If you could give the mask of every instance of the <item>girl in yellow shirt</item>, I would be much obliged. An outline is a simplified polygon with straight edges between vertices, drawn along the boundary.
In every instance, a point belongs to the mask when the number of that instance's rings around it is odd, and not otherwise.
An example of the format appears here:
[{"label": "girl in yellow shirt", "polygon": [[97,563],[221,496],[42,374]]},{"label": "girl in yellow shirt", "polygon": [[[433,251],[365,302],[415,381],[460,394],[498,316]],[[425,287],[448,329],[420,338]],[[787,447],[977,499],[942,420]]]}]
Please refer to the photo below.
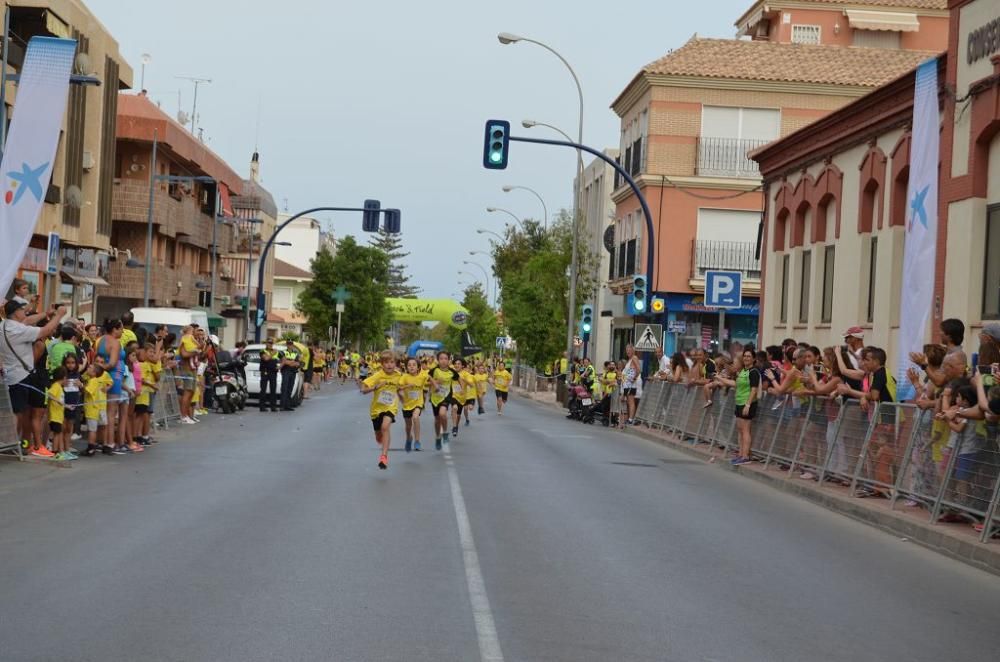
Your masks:
[{"label": "girl in yellow shirt", "polygon": [[455,359],[454,366],[459,376],[459,384],[454,387],[453,391],[457,406],[454,412],[454,424],[452,430],[452,436],[457,437],[459,424],[464,413],[465,419],[465,424],[469,426],[469,411],[475,403],[477,391],[474,376],[469,371],[464,359]]},{"label": "girl in yellow shirt", "polygon": [[370,409],[370,413],[375,433],[375,438],[381,449],[378,465],[379,469],[386,470],[388,465],[388,453],[390,446],[390,428],[395,419],[398,408],[398,398],[399,384],[401,375],[397,370],[396,361],[393,353],[387,350],[382,352],[380,359],[381,368],[362,382],[361,391],[364,394],[374,393]]},{"label": "girl in yellow shirt", "polygon": [[441,450],[443,444],[449,443],[448,420],[449,410],[453,404],[458,405],[453,397],[455,392],[460,391],[459,374],[450,366],[450,355],[447,351],[438,352],[437,364],[428,371],[428,381],[430,389],[430,400],[435,420],[435,450]]},{"label": "girl in yellow shirt", "polygon": [[429,378],[427,373],[421,371],[419,361],[412,357],[406,360],[406,373],[401,376],[399,382],[399,395],[403,404],[403,414],[406,432],[405,450],[408,454],[412,450],[421,451],[420,436],[420,423],[419,418],[425,406],[424,394]]},{"label": "girl in yellow shirt", "polygon": [[476,365],[476,371],[474,377],[477,390],[478,410],[478,414],[481,415],[485,413],[484,403],[484,399],[488,389],[488,383],[489,377],[486,366],[481,360]]},{"label": "girl in yellow shirt", "polygon": [[494,387],[497,403],[497,410],[498,416],[502,416],[503,409],[508,399],[508,394],[509,388],[512,378],[511,374],[502,363],[494,372],[491,380]]}]

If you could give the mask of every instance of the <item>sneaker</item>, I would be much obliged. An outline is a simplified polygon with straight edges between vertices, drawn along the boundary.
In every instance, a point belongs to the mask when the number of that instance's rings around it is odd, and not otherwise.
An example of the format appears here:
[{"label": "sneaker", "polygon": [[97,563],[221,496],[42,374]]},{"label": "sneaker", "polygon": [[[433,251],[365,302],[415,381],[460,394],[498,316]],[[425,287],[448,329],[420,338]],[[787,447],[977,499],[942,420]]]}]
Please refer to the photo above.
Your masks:
[{"label": "sneaker", "polygon": [[435,449],[439,451],[442,450],[442,439],[440,438],[436,438],[435,443]]},{"label": "sneaker", "polygon": [[708,408],[712,406],[714,404],[712,400],[709,400],[704,403],[703,408],[707,409]]},{"label": "sneaker", "polygon": [[816,475],[809,471],[805,471],[800,475],[800,479],[807,480],[816,480]]},{"label": "sneaker", "polygon": [[470,421],[471,420],[467,419],[465,421],[465,426],[469,426],[470,425]]},{"label": "sneaker", "polygon": [[748,458],[736,457],[729,461],[732,466],[737,466],[750,463],[752,461]]},{"label": "sneaker", "polygon": [[133,453],[144,452],[145,448],[141,444],[135,443],[128,446],[128,450]]},{"label": "sneaker", "polygon": [[128,454],[128,450],[124,447],[120,446],[116,446],[111,450],[111,454],[116,455],[124,455]]},{"label": "sneaker", "polygon": [[88,457],[93,457],[98,451],[98,447],[95,445],[88,445],[87,449],[82,452],[82,455]]},{"label": "sneaker", "polygon": [[56,455],[54,459],[61,461],[70,461],[77,460],[78,457],[68,452],[61,452]]},{"label": "sneaker", "polygon": [[379,469],[383,470],[387,469],[388,463],[388,459],[387,455],[383,454],[379,457],[378,465]]},{"label": "sneaker", "polygon": [[410,453],[412,449],[412,441],[413,440],[407,439],[405,443],[405,451],[406,453]]},{"label": "sneaker", "polygon": [[181,423],[187,425],[193,425],[197,422],[196,421],[188,417],[182,417],[180,420]]},{"label": "sneaker", "polygon": [[916,501],[912,499],[907,499],[902,502],[903,507],[916,507],[920,505],[919,502]]},{"label": "sneaker", "polygon": [[420,452],[422,450],[421,447],[420,441],[415,441],[413,446],[413,450],[416,452]]},{"label": "sneaker", "polygon": [[65,453],[73,457],[70,459],[77,459],[79,458],[79,454],[76,450],[71,448],[71,449],[67,450]]},{"label": "sneaker", "polygon": [[114,448],[110,446],[105,445],[101,447],[101,450],[104,455],[113,455],[114,453]]},{"label": "sneaker", "polygon": [[442,437],[442,441],[445,445],[449,443],[449,435],[448,433],[444,433]]},{"label": "sneaker", "polygon": [[860,487],[855,490],[853,496],[856,498],[865,498],[877,496],[877,492],[873,490],[866,487]]},{"label": "sneaker", "polygon": [[458,436],[458,432],[459,430],[458,426],[454,426],[452,429],[452,430],[451,434],[456,437]]},{"label": "sneaker", "polygon": [[75,433],[71,435],[71,440],[73,441],[77,441],[82,439],[82,435],[78,433]]},{"label": "sneaker", "polygon": [[53,458],[55,455],[43,447],[30,451],[30,455],[36,457],[49,458]]}]

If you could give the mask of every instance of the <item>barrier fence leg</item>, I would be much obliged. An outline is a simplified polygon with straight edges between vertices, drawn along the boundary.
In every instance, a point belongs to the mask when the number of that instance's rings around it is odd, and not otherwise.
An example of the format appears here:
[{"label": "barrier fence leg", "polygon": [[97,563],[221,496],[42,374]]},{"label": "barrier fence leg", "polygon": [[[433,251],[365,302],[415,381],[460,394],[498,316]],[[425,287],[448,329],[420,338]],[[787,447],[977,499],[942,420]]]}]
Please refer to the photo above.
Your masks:
[{"label": "barrier fence leg", "polygon": [[789,408],[787,395],[786,397],[785,395],[781,405],[778,421],[772,434],[771,442],[765,458],[764,469],[768,469],[772,458],[776,442],[786,419],[786,415]]},{"label": "barrier fence leg", "polygon": [[[898,466],[896,473],[892,494],[890,496],[890,509],[894,510],[899,495],[903,487],[903,482],[908,475],[908,470],[909,466],[912,462],[912,457],[919,435],[921,428],[921,419],[919,410],[914,410],[911,413],[913,419],[910,433],[902,455],[898,460]],[[897,411],[897,426],[902,411]]]},{"label": "barrier fence leg", "polygon": [[[870,467],[871,461],[869,454],[871,442],[878,417],[878,411],[880,404],[876,403],[872,418],[869,423],[863,444],[854,470],[850,488],[852,495],[856,492],[861,473],[863,469],[866,465]],[[872,473],[869,467],[869,476]]]},{"label": "barrier fence leg", "polygon": [[836,419],[828,424],[827,437],[827,451],[821,468],[818,474],[818,485],[823,486],[833,457],[838,446],[840,427],[844,416],[845,408],[841,403]]},{"label": "barrier fence leg", "polygon": [[1000,508],[1000,479],[998,479],[994,487],[992,500],[987,512],[983,523],[983,527],[980,538],[980,542],[985,543],[989,541],[994,533],[993,520],[997,513],[998,508]]}]

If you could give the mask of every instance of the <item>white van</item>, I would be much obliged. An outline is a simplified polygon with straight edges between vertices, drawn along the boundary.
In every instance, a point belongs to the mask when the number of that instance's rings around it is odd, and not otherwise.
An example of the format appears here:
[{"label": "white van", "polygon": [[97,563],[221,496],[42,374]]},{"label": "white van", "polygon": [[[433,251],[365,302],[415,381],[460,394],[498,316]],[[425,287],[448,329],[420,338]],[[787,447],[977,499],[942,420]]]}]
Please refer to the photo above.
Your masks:
[{"label": "white van", "polygon": [[144,328],[149,334],[153,334],[158,326],[165,325],[169,333],[173,334],[179,339],[181,335],[181,329],[185,326],[192,324],[197,324],[208,332],[208,317],[206,311],[176,308],[137,307],[130,310],[134,316],[135,326]]}]

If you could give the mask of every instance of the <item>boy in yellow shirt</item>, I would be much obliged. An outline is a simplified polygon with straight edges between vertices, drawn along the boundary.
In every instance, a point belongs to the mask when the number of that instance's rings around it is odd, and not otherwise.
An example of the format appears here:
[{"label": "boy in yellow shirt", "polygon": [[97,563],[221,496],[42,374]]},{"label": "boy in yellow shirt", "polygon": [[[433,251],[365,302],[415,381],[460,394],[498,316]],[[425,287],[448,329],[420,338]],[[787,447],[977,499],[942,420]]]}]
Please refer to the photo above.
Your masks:
[{"label": "boy in yellow shirt", "polygon": [[425,393],[429,379],[428,374],[420,369],[419,361],[412,357],[406,360],[406,374],[401,375],[399,392],[403,405],[403,413],[406,430],[405,450],[408,454],[412,450],[421,451],[420,436],[420,423],[419,418],[425,406]]},{"label": "boy in yellow shirt", "polygon": [[508,394],[509,388],[512,378],[511,374],[506,368],[505,364],[500,364],[498,368],[495,370],[491,380],[494,387],[497,403],[497,410],[498,416],[502,416],[503,409],[508,399]]},{"label": "boy in yellow shirt", "polygon": [[[53,459],[64,461],[75,460],[78,456],[68,451],[69,441],[67,433],[63,428],[65,421],[65,395],[64,390],[67,374],[65,367],[59,365],[52,374],[52,382],[47,391],[47,405],[50,431],[52,435],[52,450],[55,455]],[[38,451],[33,451],[33,455]]]},{"label": "boy in yellow shirt", "polygon": [[485,414],[484,399],[488,389],[488,383],[489,377],[486,366],[482,361],[477,362],[474,377],[477,390],[478,415]]},{"label": "boy in yellow shirt", "polygon": [[145,447],[151,444],[149,437],[150,425],[150,408],[152,395],[158,391],[155,366],[151,359],[155,354],[155,348],[152,344],[140,349],[137,357],[140,363],[142,382],[139,393],[136,398],[135,413],[137,420],[138,442]]},{"label": "boy in yellow shirt", "polygon": [[113,440],[108,440],[107,415],[107,393],[113,383],[111,377],[99,362],[90,365],[87,370],[87,379],[84,390],[84,415],[87,422],[88,434],[88,448],[83,454],[87,456],[94,456],[98,449],[98,433],[103,429],[101,437],[104,441],[102,452],[108,455],[113,454],[114,445]]},{"label": "boy in yellow shirt", "polygon": [[381,446],[381,453],[378,464],[379,469],[385,470],[388,466],[388,453],[390,446],[390,428],[395,419],[398,408],[398,394],[401,376],[397,369],[395,358],[391,351],[386,350],[381,353],[380,358],[381,369],[376,371],[369,377],[362,382],[361,392],[365,394],[374,393],[370,409],[376,441]]}]

